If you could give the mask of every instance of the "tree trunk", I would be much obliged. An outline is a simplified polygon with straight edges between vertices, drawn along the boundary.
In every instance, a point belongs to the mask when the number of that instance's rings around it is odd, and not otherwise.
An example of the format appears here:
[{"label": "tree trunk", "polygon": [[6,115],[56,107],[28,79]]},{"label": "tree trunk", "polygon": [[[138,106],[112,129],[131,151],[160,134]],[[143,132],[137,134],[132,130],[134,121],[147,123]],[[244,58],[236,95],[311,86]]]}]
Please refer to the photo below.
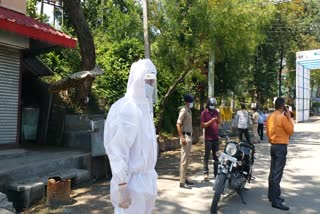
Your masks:
[{"label": "tree trunk", "polygon": [[[81,9],[80,0],[63,0],[64,7],[70,18],[76,32],[80,48],[81,60],[81,70],[91,70],[95,68],[96,62],[96,56],[94,43],[93,38],[90,32],[90,30],[84,15]],[[78,99],[78,103],[82,106],[89,102],[89,96],[94,78],[87,78],[77,87]]]},{"label": "tree trunk", "polygon": [[187,74],[191,71],[190,69],[186,69],[180,76],[173,84],[169,89],[163,98],[159,106],[160,112],[159,110],[158,121],[156,124],[157,133],[160,133],[161,128],[162,124],[162,122],[164,110],[169,98],[176,88],[179,83],[183,81]]},{"label": "tree trunk", "polygon": [[66,11],[68,13],[72,23],[75,29],[79,43],[81,56],[81,70],[92,70],[95,66],[96,62],[96,58],[95,49],[93,38],[91,34],[86,20],[83,13],[82,12],[80,4],[80,0],[63,0]]}]

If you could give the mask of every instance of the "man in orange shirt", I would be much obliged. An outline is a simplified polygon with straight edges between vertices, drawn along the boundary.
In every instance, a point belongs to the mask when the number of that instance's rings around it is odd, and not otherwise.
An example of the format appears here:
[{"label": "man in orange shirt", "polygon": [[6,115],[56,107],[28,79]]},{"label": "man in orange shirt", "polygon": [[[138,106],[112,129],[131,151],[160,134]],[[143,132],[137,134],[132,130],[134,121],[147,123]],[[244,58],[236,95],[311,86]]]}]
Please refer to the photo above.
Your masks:
[{"label": "man in orange shirt", "polygon": [[285,104],[285,100],[282,98],[277,98],[275,102],[275,111],[268,117],[267,122],[267,135],[271,144],[270,154],[271,156],[271,161],[269,177],[268,182],[269,182],[268,193],[268,198],[272,203],[272,207],[277,208],[283,210],[289,210],[289,207],[283,204],[284,199],[280,197],[281,193],[280,184],[286,162],[287,148],[289,141],[289,137],[293,134],[294,130],[294,125],[289,110],[286,109]]}]

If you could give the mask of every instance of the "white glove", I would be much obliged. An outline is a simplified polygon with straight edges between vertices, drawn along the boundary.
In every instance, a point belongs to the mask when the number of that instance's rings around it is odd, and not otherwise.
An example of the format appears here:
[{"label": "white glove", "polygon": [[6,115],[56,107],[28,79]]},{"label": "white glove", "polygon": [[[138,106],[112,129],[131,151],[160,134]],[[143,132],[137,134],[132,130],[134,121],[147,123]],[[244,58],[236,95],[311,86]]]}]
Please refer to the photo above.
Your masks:
[{"label": "white glove", "polygon": [[121,208],[127,209],[130,206],[131,202],[131,198],[130,194],[128,190],[128,185],[126,184],[122,184],[124,185],[119,185],[119,201],[118,206]]}]

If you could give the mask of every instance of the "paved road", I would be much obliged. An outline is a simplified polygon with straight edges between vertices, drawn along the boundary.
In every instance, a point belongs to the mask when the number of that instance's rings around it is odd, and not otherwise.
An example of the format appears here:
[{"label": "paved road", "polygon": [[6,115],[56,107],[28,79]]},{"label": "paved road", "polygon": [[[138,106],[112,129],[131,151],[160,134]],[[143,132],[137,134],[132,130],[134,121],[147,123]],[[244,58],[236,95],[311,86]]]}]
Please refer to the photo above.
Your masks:
[{"label": "paved road", "polygon": [[[300,214],[307,214],[320,213],[320,157],[319,153],[320,149],[320,116],[306,123],[300,123],[295,125],[295,133],[291,140],[288,151],[288,158],[282,182],[283,195],[287,205],[291,207],[290,211],[282,211],[272,208],[270,203],[267,198],[267,180],[270,160],[269,153],[269,145],[266,140],[257,146],[257,158],[254,167],[254,174],[256,181],[245,186],[250,189],[244,193],[244,197],[247,202],[247,205],[242,204],[240,198],[236,195],[232,195],[223,199],[219,205],[219,213],[232,214],[281,214],[285,213]],[[191,190],[182,189],[178,187],[179,183],[178,174],[179,161],[180,155],[179,151],[162,153],[157,165],[157,170],[159,174],[159,195],[154,212],[154,214],[209,214],[209,209],[213,195],[212,182],[202,182],[203,144],[193,145],[192,154],[192,162],[190,166],[190,178],[196,182],[195,187]],[[109,191],[109,182],[101,181],[91,184],[87,184],[72,191],[73,204],[53,210],[46,208],[42,203],[24,213],[53,213],[88,214],[113,213],[113,209],[110,202]]]},{"label": "paved road", "polygon": [[[282,193],[290,210],[288,211],[283,211],[272,208],[270,203],[267,198],[267,180],[268,176],[270,159],[269,154],[269,145],[266,140],[257,146],[257,158],[254,167],[255,182],[246,185],[249,190],[244,193],[244,197],[247,203],[246,205],[242,204],[239,196],[232,194],[223,199],[219,205],[219,213],[235,214],[244,213],[248,214],[291,213],[302,214],[309,213],[320,213],[320,165],[320,157],[319,153],[320,149],[320,118],[314,118],[307,123],[300,123],[295,125],[295,133],[288,148],[288,157],[286,166],[282,181]],[[196,183],[195,187],[191,190],[182,189],[178,188],[178,177],[177,170],[174,165],[172,154],[165,154],[161,159],[158,167],[159,175],[159,187],[160,193],[156,205],[156,209],[154,213],[169,214],[173,214],[210,213],[208,212],[213,194],[212,183],[202,183],[201,151],[199,151],[199,146],[195,146],[193,155],[194,163],[192,164],[191,177]],[[170,169],[166,170],[167,166]]]}]

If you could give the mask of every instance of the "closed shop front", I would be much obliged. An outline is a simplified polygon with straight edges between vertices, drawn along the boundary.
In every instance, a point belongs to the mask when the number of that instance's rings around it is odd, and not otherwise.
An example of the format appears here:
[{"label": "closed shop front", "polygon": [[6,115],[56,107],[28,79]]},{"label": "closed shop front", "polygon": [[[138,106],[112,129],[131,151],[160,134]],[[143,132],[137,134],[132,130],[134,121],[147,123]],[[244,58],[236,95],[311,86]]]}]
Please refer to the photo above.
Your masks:
[{"label": "closed shop front", "polygon": [[0,45],[0,145],[11,144],[15,144],[17,141],[18,114],[19,96],[19,84],[20,62],[20,50],[13,48]]}]

